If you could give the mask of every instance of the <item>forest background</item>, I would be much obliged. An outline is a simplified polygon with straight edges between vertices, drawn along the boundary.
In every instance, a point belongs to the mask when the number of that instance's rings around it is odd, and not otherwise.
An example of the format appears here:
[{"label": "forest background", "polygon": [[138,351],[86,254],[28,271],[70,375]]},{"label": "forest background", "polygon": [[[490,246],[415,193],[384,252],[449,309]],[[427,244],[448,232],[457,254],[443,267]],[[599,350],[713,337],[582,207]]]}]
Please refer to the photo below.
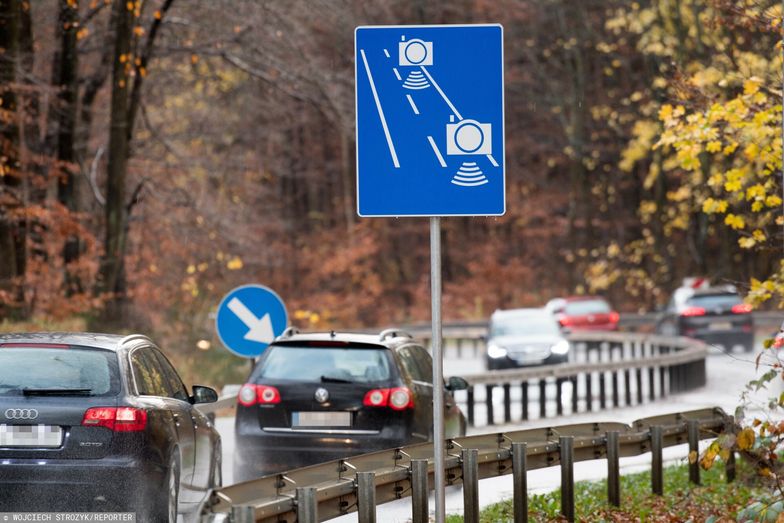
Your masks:
[{"label": "forest background", "polygon": [[307,329],[364,328],[429,320],[429,230],[425,219],[359,219],[355,212],[353,32],[358,24],[501,23],[505,30],[507,214],[497,218],[451,218],[443,221],[444,316],[448,319],[482,319],[498,308],[539,305],[554,296],[577,293],[603,294],[622,311],[650,310],[664,302],[684,277],[697,275],[736,285],[756,305],[778,307],[784,285],[781,180],[782,119],[781,3],[771,0],[473,0],[432,2],[421,0],[0,0],[0,318],[3,330],[78,329],[149,332],[176,359],[188,378],[217,383],[236,378],[243,362],[219,348],[211,316],[223,293],[242,283],[263,283],[284,297],[294,324]]}]

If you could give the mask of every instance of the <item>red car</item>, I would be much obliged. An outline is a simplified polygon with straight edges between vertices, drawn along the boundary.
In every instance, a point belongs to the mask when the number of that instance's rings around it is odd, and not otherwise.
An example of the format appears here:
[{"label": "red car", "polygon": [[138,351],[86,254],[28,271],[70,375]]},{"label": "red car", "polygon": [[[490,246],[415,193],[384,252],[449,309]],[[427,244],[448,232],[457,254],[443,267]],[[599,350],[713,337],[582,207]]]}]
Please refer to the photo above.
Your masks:
[{"label": "red car", "polygon": [[561,327],[573,331],[618,331],[619,314],[613,310],[609,303],[603,298],[595,296],[574,296],[563,298],[556,298],[547,303],[547,309],[551,311],[559,322]]}]

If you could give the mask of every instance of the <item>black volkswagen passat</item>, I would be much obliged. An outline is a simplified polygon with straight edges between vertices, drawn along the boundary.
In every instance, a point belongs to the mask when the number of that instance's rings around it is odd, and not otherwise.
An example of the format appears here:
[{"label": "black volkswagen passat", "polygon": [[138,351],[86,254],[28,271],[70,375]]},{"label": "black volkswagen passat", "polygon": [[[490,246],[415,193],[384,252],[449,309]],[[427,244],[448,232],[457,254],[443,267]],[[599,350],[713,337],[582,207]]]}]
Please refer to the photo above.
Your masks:
[{"label": "black volkswagen passat", "polygon": [[[239,390],[235,429],[234,480],[242,481],[268,474],[358,454],[433,440],[433,406],[432,361],[427,351],[407,334],[397,331],[386,331],[378,335],[331,333],[296,334],[289,331],[269,346],[253,368],[247,383]],[[468,385],[460,378],[451,378],[444,399],[447,438],[465,434],[466,422],[451,393]]]},{"label": "black volkswagen passat", "polygon": [[215,401],[218,395],[211,388],[195,386],[190,396],[173,366],[151,340],[141,335],[121,336],[90,334],[43,333],[0,335],[0,511],[135,511],[139,521],[174,522],[178,513],[189,515],[198,509],[210,488],[220,484],[220,439],[210,420],[193,405]]}]

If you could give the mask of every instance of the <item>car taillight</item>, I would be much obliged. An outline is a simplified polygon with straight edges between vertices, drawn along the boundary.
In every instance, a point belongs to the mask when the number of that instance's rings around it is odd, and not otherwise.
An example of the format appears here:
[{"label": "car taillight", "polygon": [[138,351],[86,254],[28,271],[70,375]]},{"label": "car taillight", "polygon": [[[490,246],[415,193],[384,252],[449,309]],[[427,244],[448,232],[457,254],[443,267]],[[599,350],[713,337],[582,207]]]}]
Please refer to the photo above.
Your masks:
[{"label": "car taillight", "polygon": [[406,388],[391,389],[389,399],[389,407],[395,410],[403,410],[407,408],[413,408],[413,397],[410,391]]},{"label": "car taillight", "polygon": [[748,304],[736,304],[738,305],[734,305],[731,309],[734,314],[747,314],[752,312],[752,306]]},{"label": "car taillight", "polygon": [[257,400],[259,404],[277,404],[281,402],[280,394],[277,388],[271,386],[257,385]]},{"label": "car taillight", "polygon": [[82,426],[104,427],[117,432],[128,432],[141,431],[145,429],[147,420],[147,414],[145,410],[131,407],[94,407],[87,410],[84,415],[82,422]]},{"label": "car taillight", "polygon": [[620,318],[619,313],[614,311],[609,314],[609,321],[612,323],[618,323]]},{"label": "car taillight", "polygon": [[565,315],[562,314],[557,317],[559,324],[563,327],[571,326],[574,322],[575,321],[571,318]]},{"label": "car taillight", "polygon": [[387,406],[390,392],[390,389],[375,389],[367,392],[362,403],[366,406],[379,407]]},{"label": "car taillight", "polygon": [[779,348],[784,347],[784,334],[778,334],[774,339],[772,346],[774,348]]},{"label": "car taillight", "polygon": [[280,394],[277,388],[269,386],[250,384],[244,384],[241,388],[238,394],[238,402],[242,405],[248,407],[257,404],[275,404],[280,403]]},{"label": "car taillight", "polygon": [[705,309],[701,307],[688,307],[679,314],[682,316],[687,317],[702,316],[706,314]]},{"label": "car taillight", "polygon": [[408,408],[414,408],[413,395],[410,390],[404,387],[384,389],[374,389],[367,392],[363,401],[363,405],[373,407],[389,407],[395,410],[404,410]]}]

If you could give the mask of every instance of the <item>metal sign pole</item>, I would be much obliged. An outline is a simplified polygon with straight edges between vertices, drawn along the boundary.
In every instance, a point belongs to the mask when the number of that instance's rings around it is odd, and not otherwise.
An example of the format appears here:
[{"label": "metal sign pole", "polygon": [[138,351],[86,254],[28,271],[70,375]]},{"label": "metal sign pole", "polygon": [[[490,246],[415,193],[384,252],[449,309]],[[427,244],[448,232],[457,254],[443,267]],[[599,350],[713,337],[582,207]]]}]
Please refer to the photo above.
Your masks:
[{"label": "metal sign pole", "polygon": [[435,523],[445,523],[445,444],[443,358],[442,351],[441,282],[441,256],[440,217],[430,217],[431,268],[432,346],[433,372],[433,414],[434,426],[433,437],[434,441],[435,485]]}]

